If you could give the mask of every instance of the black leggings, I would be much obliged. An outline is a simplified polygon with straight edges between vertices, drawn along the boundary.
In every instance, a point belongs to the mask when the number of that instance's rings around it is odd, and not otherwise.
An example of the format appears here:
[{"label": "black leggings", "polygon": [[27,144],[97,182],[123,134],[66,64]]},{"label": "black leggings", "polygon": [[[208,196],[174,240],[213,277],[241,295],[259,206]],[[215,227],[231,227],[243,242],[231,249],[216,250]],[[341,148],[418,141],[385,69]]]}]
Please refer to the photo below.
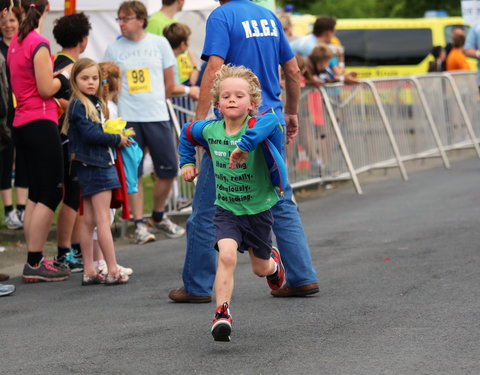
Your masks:
[{"label": "black leggings", "polygon": [[15,149],[13,139],[0,153],[0,190],[6,190],[12,188],[12,173],[14,162],[14,154],[15,156],[15,181],[14,183],[15,187],[24,188],[28,187],[26,171],[25,161],[22,153]]},{"label": "black leggings", "polygon": [[80,203],[80,189],[77,175],[76,174],[75,165],[71,161],[69,155],[68,142],[68,138],[62,134],[61,135],[63,155],[64,177],[64,192],[63,203],[71,208],[76,211],[78,211]]},{"label": "black leggings", "polygon": [[47,120],[37,120],[14,128],[15,138],[15,145],[18,151],[24,154],[27,173],[29,192],[28,199],[35,203],[42,203],[54,211],[58,205],[62,198],[63,184],[63,164],[62,151],[59,132],[57,126],[54,122]]}]

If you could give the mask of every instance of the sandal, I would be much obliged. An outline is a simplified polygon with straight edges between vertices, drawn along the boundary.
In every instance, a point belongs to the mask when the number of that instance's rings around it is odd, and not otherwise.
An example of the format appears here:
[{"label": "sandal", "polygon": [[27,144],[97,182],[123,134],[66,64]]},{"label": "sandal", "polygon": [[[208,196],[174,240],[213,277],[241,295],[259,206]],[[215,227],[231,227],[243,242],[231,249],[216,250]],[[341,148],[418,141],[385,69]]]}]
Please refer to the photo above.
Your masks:
[{"label": "sandal", "polygon": [[105,283],[105,276],[100,273],[97,273],[97,274],[90,276],[84,274],[82,278],[82,285],[84,286],[101,284]]},{"label": "sandal", "polygon": [[129,278],[129,276],[120,272],[116,275],[108,274],[107,275],[105,279],[105,285],[113,285],[124,284],[128,282]]}]

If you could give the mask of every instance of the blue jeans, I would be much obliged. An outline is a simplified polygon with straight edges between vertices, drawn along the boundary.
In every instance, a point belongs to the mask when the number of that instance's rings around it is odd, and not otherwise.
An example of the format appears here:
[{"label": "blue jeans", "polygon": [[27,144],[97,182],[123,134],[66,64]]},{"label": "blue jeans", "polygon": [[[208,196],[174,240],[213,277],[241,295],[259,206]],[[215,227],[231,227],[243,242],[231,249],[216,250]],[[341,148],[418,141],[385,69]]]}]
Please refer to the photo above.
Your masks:
[{"label": "blue jeans", "polygon": [[[215,184],[212,159],[204,154],[201,163],[200,174],[196,186],[191,215],[187,221],[187,244],[185,261],[183,271],[183,281],[186,292],[192,295],[201,296],[211,295],[216,273],[217,257],[217,252],[214,248],[215,238],[213,220],[215,209],[214,203],[215,199]],[[296,205],[292,200],[292,191],[291,186],[287,185],[284,192],[286,196],[271,209],[274,219],[273,229],[282,258],[286,273],[287,284],[292,287],[297,287],[317,282],[316,272],[312,264],[310,252]]]}]

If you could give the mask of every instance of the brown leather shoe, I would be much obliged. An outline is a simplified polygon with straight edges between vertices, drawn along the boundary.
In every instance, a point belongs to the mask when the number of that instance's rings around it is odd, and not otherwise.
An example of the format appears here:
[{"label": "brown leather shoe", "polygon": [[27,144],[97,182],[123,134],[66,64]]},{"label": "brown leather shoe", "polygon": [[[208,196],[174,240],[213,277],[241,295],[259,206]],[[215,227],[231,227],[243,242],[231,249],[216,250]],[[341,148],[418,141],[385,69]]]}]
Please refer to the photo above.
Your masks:
[{"label": "brown leather shoe", "polygon": [[274,297],[301,297],[317,293],[319,292],[319,283],[313,283],[297,287],[291,287],[285,284],[281,288],[276,290],[272,290],[271,293]]},{"label": "brown leather shoe", "polygon": [[0,274],[0,282],[1,282],[5,281],[9,279],[9,275],[1,273]]},{"label": "brown leather shoe", "polygon": [[186,292],[184,288],[179,288],[170,291],[168,297],[173,301],[177,303],[206,303],[211,302],[212,299],[211,296],[199,296],[191,295]]}]

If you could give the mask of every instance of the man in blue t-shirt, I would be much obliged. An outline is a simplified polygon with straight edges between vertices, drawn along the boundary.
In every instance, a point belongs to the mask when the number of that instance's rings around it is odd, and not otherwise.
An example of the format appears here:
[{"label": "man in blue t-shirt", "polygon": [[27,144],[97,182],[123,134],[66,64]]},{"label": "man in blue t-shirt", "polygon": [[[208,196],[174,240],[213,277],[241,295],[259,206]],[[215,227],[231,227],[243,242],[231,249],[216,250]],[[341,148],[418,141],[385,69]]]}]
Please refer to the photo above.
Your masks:
[{"label": "man in blue t-shirt", "polygon": [[[273,12],[248,0],[220,0],[221,5],[212,12],[207,21],[205,42],[202,57],[207,63],[201,85],[199,101],[196,114],[198,120],[205,119],[210,108],[211,90],[216,73],[223,64],[243,65],[251,69],[258,76],[262,89],[262,104],[259,108],[259,113],[272,106],[282,123],[286,128],[287,142],[293,139],[298,131],[298,118],[297,114],[300,91],[300,72],[292,50],[282,28],[281,23]],[[204,154],[194,197],[192,214],[187,221],[187,246],[183,274],[184,287],[170,291],[169,296],[174,302],[210,302],[216,267],[216,253],[214,249],[214,230],[212,220],[214,214],[215,186],[211,159]],[[310,253],[299,215],[295,204],[292,200],[292,190],[289,184],[285,189],[285,198],[276,204],[272,209],[274,220],[273,228],[287,273],[287,283],[281,288],[270,293],[276,297],[287,297],[313,294],[319,291],[316,273],[312,265]],[[279,96],[281,91],[279,73],[279,65],[284,72],[286,100],[284,111]]]}]

